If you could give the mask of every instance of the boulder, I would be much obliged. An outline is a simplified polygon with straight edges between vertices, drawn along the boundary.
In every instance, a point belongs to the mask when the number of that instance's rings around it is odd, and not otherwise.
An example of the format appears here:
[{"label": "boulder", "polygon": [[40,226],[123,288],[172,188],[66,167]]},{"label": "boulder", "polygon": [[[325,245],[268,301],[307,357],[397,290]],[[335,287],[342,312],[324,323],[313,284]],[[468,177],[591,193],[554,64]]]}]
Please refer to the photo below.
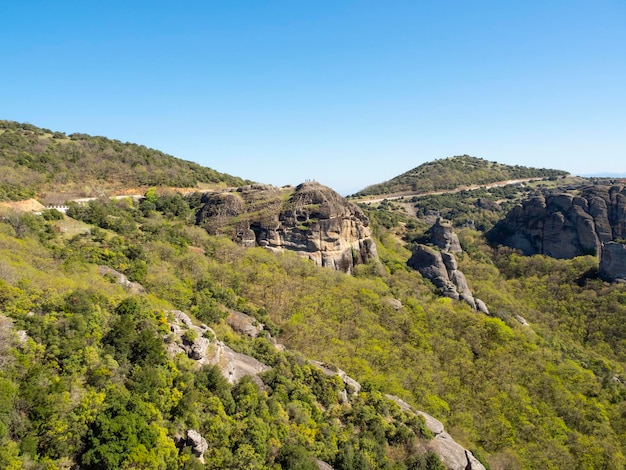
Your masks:
[{"label": "boulder", "polygon": [[254,318],[241,312],[231,310],[226,318],[226,322],[233,330],[251,337],[257,337],[265,326]]},{"label": "boulder", "polygon": [[187,444],[190,445],[195,456],[204,464],[203,456],[204,452],[208,449],[208,444],[206,440],[198,431],[191,429],[187,430]]},{"label": "boulder", "polygon": [[430,280],[440,291],[443,296],[456,300],[462,300],[469,304],[473,309],[489,314],[487,306],[481,301],[477,301],[472,294],[464,274],[458,268],[458,264],[453,254],[445,251],[439,251],[422,244],[419,244],[414,247],[411,258],[407,261],[407,265],[412,268],[418,270],[423,277]]},{"label": "boulder", "polygon": [[599,267],[599,274],[603,279],[611,281],[622,280],[626,281],[626,244],[615,242],[608,242],[603,245],[601,255]]},{"label": "boulder", "polygon": [[462,251],[459,240],[451,224],[444,222],[442,218],[438,218],[433,226],[429,229],[428,233],[430,234],[431,242],[443,250],[452,253],[461,253]]}]

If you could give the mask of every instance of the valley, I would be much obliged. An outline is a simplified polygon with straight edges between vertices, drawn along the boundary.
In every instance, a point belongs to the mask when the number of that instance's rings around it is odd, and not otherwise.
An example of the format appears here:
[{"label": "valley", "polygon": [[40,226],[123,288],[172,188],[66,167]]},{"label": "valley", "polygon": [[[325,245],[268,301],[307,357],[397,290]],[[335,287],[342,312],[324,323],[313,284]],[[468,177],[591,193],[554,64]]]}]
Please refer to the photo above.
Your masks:
[{"label": "valley", "polygon": [[[396,178],[346,198],[314,181],[280,188],[231,176],[139,146],[81,134],[68,135],[4,120],[0,139],[0,297],[0,468],[23,469],[122,468],[329,469],[583,469],[626,468],[626,273],[622,273],[626,224],[626,188],[618,180],[572,177],[563,171],[502,165],[466,155],[428,162]],[[67,213],[45,207],[46,203],[66,203]]]}]

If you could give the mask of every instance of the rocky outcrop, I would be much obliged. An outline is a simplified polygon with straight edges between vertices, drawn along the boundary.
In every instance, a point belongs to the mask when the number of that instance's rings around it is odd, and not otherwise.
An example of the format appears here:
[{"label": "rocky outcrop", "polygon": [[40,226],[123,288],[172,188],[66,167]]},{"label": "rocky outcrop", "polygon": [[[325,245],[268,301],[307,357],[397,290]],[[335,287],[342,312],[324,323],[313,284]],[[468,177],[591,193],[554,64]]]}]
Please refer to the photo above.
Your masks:
[{"label": "rocky outcrop", "polygon": [[430,240],[434,245],[439,247],[442,250],[452,253],[461,253],[462,249],[458,238],[451,224],[444,222],[442,218],[438,218],[433,226],[427,231],[430,236]]},{"label": "rocky outcrop", "polygon": [[101,265],[103,266],[99,266],[99,271],[102,276],[107,277],[111,279],[116,283],[120,285],[126,289],[131,293],[136,294],[141,294],[146,292],[145,288],[140,284],[136,282],[131,281],[123,274],[107,266]]},{"label": "rocky outcrop", "polygon": [[191,429],[187,431],[187,444],[191,447],[192,451],[197,458],[204,464],[204,459],[203,457],[204,453],[208,448],[208,444],[206,440],[198,431]]},{"label": "rocky outcrop", "polygon": [[584,188],[579,192],[567,192],[555,194],[539,195],[525,201],[511,210],[504,220],[497,224],[486,236],[493,242],[521,250],[525,255],[542,254],[556,258],[569,259],[582,255],[601,253],[603,244],[619,238],[626,238],[626,189],[621,185],[611,186],[595,185]]},{"label": "rocky outcrop", "polygon": [[484,313],[489,313],[488,309],[485,303],[479,299],[475,299],[470,290],[466,279],[463,273],[458,269],[458,265],[456,259],[452,253],[436,250],[425,245],[419,244],[414,247],[411,258],[407,262],[408,266],[419,271],[424,278],[428,279],[440,290],[441,294],[454,300],[462,300],[468,303],[474,310],[478,310]]},{"label": "rocky outcrop", "polygon": [[450,470],[485,470],[483,464],[475,458],[473,454],[455,441],[446,431],[442,423],[430,415],[424,412],[415,410],[407,403],[395,396],[391,395],[385,395],[390,399],[399,405],[403,411],[417,414],[423,417],[427,428],[432,432],[434,437],[426,444],[427,448],[439,456],[442,463]]},{"label": "rocky outcrop", "polygon": [[248,374],[260,387],[264,386],[258,375],[271,369],[268,366],[249,356],[236,352],[217,339],[214,331],[206,325],[195,326],[189,316],[183,312],[178,310],[169,311],[173,319],[170,323],[170,334],[166,339],[166,346],[168,351],[172,356],[183,353],[196,362],[198,366],[205,364],[218,366],[223,376],[231,383],[235,383]]},{"label": "rocky outcrop", "polygon": [[599,266],[599,275],[604,279],[611,281],[621,280],[626,282],[626,243],[608,242],[603,245],[602,248]]},{"label": "rocky outcrop", "polygon": [[250,337],[256,337],[263,331],[264,325],[249,315],[237,311],[231,310],[226,318],[226,323],[234,330],[239,333],[244,334]]},{"label": "rocky outcrop", "polygon": [[320,369],[325,375],[332,376],[338,376],[343,381],[345,388],[341,392],[341,401],[345,403],[349,401],[349,395],[357,395],[361,390],[361,386],[359,382],[348,376],[346,372],[340,369],[322,362],[311,360],[310,363]]},{"label": "rocky outcrop", "polygon": [[315,182],[306,182],[294,188],[281,189],[265,185],[255,185],[239,188],[234,192],[208,193],[202,199],[203,204],[197,214],[197,223],[213,234],[221,233],[227,234],[245,246],[261,246],[273,251],[293,251],[312,260],[319,265],[351,273],[355,266],[377,257],[376,246],[371,236],[368,219],[360,209],[329,188]]}]

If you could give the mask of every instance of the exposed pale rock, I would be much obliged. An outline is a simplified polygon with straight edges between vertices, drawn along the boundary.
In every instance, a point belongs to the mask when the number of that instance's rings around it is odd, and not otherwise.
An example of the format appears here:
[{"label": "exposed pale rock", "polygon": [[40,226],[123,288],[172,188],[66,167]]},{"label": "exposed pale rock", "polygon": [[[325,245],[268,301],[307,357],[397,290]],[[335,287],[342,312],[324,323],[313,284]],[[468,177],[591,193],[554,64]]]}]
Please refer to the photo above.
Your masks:
[{"label": "exposed pale rock", "polygon": [[102,276],[107,276],[113,278],[115,282],[125,288],[132,293],[137,294],[141,294],[146,292],[145,288],[141,284],[131,281],[123,274],[107,266],[99,266],[99,271]]},{"label": "exposed pale rock", "polygon": [[297,186],[292,194],[285,199],[285,190],[263,185],[256,185],[238,188],[236,193],[209,193],[203,199],[204,205],[197,214],[197,223],[213,234],[226,233],[246,247],[261,246],[273,251],[293,251],[312,260],[319,265],[351,273],[354,266],[378,258],[375,243],[371,237],[368,219],[360,209],[329,188],[315,182],[308,182]]},{"label": "exposed pale rock", "polygon": [[227,324],[237,332],[253,337],[257,337],[262,330],[263,332],[264,325],[260,323],[254,318],[241,312],[231,310],[226,319]]},{"label": "exposed pale rock", "polygon": [[626,280],[626,244],[614,242],[608,242],[603,245],[602,250],[599,267],[599,275],[603,278],[611,281],[620,280]]},{"label": "exposed pale rock", "polygon": [[346,372],[341,369],[339,369],[319,361],[310,360],[310,363],[321,369],[324,374],[331,376],[339,376],[342,380],[346,386],[346,389],[350,394],[355,395],[359,393],[361,389],[360,383],[348,376]]},{"label": "exposed pale rock", "polygon": [[474,298],[477,310],[488,315],[490,314],[489,310],[485,302],[478,298]]},{"label": "exposed pale rock", "polygon": [[203,456],[204,452],[208,449],[208,444],[205,438],[196,430],[191,429],[187,431],[187,441],[189,445],[190,445],[195,456],[199,458],[200,461],[204,463]]},{"label": "exposed pale rock", "polygon": [[315,459],[315,462],[320,470],[334,470],[332,466],[325,462],[318,459]]},{"label": "exposed pale rock", "polygon": [[391,298],[386,298],[385,300],[384,298],[384,303],[389,306],[395,310],[400,310],[403,306],[401,301],[399,299]]},{"label": "exposed pale rock", "polygon": [[[195,326],[188,315],[178,309],[169,312],[174,319],[170,324],[170,330],[174,338],[166,344],[167,352],[173,356],[180,353],[184,353],[190,358],[196,361],[198,368],[204,364],[218,366],[223,376],[231,383],[235,383],[246,375],[250,375],[259,386],[263,388],[263,384],[258,375],[263,372],[270,370],[270,367],[247,355],[238,353],[216,339],[215,331],[205,325]],[[190,330],[194,331],[196,335],[192,342],[185,338],[185,333]],[[214,339],[212,340],[204,336],[206,333]]]},{"label": "exposed pale rock", "polygon": [[515,315],[516,320],[523,326],[529,326],[529,325],[526,319],[523,317],[519,315]]},{"label": "exposed pale rock", "polygon": [[485,468],[474,456],[471,452],[460,445],[446,432],[443,424],[438,420],[425,412],[414,410],[409,404],[397,397],[392,395],[385,395],[391,400],[398,404],[403,411],[418,414],[424,418],[426,426],[433,434],[434,438],[427,443],[426,447],[433,452],[438,455],[441,461],[448,469],[455,470],[485,470]]}]

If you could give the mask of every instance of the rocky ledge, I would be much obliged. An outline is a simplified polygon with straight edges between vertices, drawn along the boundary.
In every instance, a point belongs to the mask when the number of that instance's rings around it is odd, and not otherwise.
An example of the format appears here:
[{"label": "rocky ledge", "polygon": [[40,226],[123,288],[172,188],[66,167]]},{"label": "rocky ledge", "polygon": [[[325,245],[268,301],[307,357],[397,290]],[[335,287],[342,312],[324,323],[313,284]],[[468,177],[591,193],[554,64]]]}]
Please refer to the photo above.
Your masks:
[{"label": "rocky ledge", "polygon": [[368,219],[360,209],[329,188],[315,182],[306,182],[294,188],[277,188],[266,185],[250,185],[231,191],[208,193],[202,197],[202,206],[197,214],[197,223],[205,228],[211,234],[227,234],[246,247],[261,246],[273,251],[293,251],[312,260],[317,264],[346,272],[352,272],[355,265],[366,263],[369,259],[377,258],[376,244],[371,237]]}]

